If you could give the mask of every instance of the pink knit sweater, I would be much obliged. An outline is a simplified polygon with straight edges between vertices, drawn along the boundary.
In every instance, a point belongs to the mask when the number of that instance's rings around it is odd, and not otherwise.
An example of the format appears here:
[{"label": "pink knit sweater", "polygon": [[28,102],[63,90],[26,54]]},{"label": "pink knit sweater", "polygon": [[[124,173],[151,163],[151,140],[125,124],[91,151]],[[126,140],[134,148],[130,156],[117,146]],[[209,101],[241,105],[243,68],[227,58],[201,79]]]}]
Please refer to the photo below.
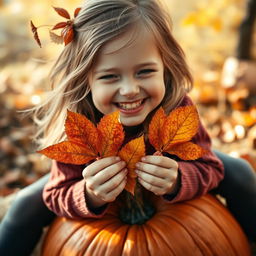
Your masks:
[{"label": "pink knit sweater", "polygon": [[[87,217],[96,218],[101,218],[108,207],[108,205],[97,211],[88,208],[87,206],[85,194],[85,182],[82,176],[82,173],[84,166],[65,164],[53,161],[51,171],[50,178],[43,191],[43,198],[49,209],[50,209],[58,215],[73,218],[83,218]],[[181,183],[176,195],[166,195],[163,197],[167,203],[177,202],[191,199],[205,194],[210,190],[216,187],[223,178],[224,174],[224,169],[222,163],[210,149],[211,143],[209,136],[200,122],[200,126],[198,132],[191,141],[210,151],[201,158],[193,161],[177,160],[181,177]],[[191,105],[192,102],[187,95],[179,106]],[[146,146],[147,154],[152,154],[151,146]]]}]

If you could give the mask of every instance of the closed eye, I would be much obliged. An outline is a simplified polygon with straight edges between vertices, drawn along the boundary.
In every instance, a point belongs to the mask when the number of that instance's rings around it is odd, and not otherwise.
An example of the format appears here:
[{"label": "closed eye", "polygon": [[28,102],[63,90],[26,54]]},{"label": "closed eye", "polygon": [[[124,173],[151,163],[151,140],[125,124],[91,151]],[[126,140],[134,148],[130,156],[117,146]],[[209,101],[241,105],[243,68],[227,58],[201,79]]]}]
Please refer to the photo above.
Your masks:
[{"label": "closed eye", "polygon": [[143,69],[139,71],[138,74],[139,75],[145,75],[150,74],[154,72],[156,72],[156,70],[154,69]]},{"label": "closed eye", "polygon": [[109,75],[105,75],[98,78],[101,80],[107,80],[116,79],[119,77],[117,75],[113,74],[107,74]]}]

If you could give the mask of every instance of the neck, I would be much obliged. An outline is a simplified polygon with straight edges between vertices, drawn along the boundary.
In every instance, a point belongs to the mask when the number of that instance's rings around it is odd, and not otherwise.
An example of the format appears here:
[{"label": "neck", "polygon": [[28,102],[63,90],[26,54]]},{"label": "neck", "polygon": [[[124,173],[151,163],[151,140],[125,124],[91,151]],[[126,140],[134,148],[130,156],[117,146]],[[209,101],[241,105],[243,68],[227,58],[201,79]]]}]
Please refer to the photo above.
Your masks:
[{"label": "neck", "polygon": [[132,126],[124,126],[124,131],[129,134],[130,133],[132,134],[142,132],[143,130],[143,126],[141,123],[140,125]]}]

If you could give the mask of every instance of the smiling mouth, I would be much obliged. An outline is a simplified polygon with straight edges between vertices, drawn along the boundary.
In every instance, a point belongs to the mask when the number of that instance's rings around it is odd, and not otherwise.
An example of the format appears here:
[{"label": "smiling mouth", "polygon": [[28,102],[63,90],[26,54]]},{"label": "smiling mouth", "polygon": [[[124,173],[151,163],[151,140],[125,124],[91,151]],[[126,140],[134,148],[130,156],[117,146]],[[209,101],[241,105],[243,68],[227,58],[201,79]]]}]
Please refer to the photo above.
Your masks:
[{"label": "smiling mouth", "polygon": [[125,110],[132,110],[136,109],[142,105],[144,103],[145,99],[141,100],[140,100],[132,102],[121,103],[117,103],[115,104],[119,107],[118,108]]}]

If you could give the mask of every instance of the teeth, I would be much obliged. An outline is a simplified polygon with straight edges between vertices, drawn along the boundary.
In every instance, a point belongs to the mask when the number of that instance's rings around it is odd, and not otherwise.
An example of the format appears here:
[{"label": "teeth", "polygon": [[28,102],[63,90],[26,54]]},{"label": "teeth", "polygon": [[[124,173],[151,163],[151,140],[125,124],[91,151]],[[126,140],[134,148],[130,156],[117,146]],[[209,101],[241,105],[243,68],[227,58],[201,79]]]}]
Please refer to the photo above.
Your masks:
[{"label": "teeth", "polygon": [[134,109],[140,106],[142,102],[142,100],[139,100],[139,101],[131,103],[119,103],[118,105],[123,109]]}]

